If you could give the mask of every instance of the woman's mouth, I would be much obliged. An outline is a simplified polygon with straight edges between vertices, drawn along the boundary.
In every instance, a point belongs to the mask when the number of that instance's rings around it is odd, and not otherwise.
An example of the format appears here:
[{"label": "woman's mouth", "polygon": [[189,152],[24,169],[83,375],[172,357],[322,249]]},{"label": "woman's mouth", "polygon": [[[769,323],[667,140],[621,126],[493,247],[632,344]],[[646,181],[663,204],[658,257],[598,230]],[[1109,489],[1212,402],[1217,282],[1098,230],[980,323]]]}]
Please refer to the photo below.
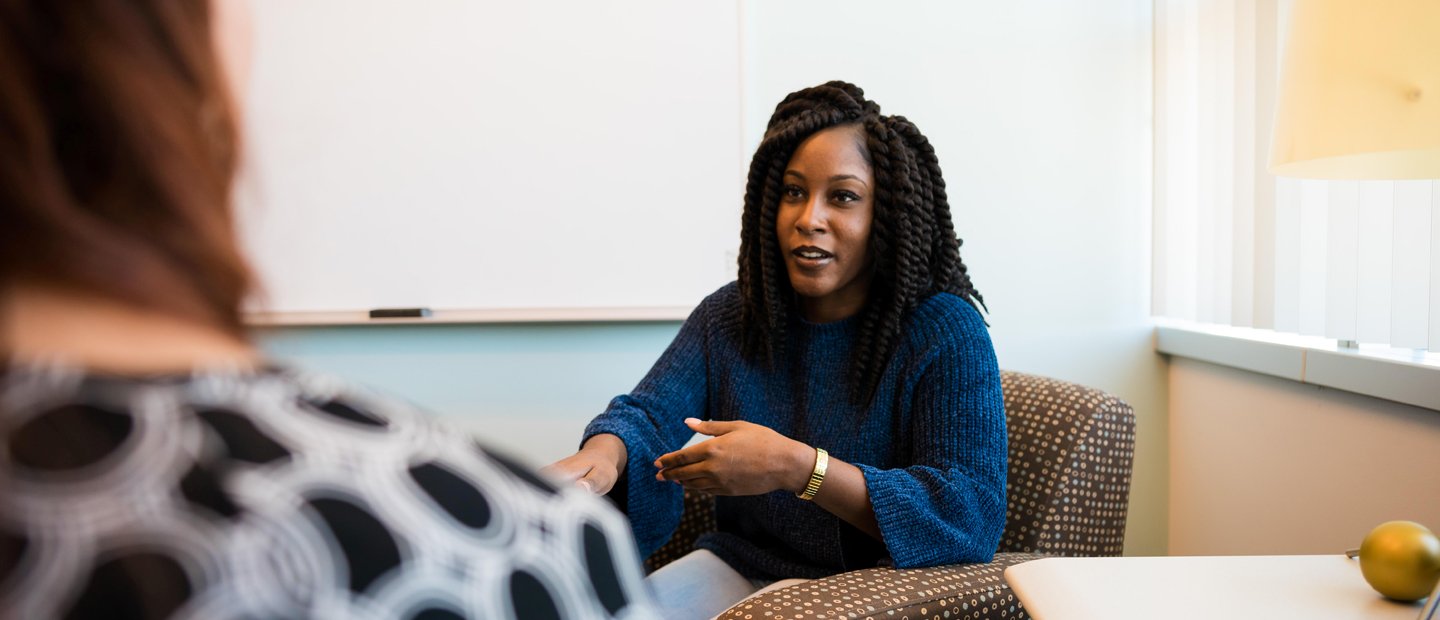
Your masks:
[{"label": "woman's mouth", "polygon": [[794,249],[791,253],[795,260],[797,266],[811,269],[823,267],[834,261],[835,255],[823,249],[813,246],[802,246]]}]

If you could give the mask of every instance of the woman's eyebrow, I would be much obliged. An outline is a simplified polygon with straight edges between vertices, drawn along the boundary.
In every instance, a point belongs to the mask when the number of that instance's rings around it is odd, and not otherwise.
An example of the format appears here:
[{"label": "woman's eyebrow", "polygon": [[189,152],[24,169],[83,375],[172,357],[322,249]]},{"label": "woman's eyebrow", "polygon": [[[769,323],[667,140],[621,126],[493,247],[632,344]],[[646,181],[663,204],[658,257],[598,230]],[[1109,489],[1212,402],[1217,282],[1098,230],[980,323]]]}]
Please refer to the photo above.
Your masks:
[{"label": "woman's eyebrow", "polygon": [[[869,186],[863,179],[856,175],[850,174],[837,174],[828,178],[829,182],[836,182],[844,180],[853,180],[868,188]],[[805,176],[797,171],[793,170],[786,170],[783,176],[792,176],[797,178],[802,181],[806,180]]]},{"label": "woman's eyebrow", "polygon": [[830,177],[830,182],[835,182],[845,180],[854,180],[858,182],[862,185],[868,188],[868,184],[858,176],[850,174],[838,174]]}]

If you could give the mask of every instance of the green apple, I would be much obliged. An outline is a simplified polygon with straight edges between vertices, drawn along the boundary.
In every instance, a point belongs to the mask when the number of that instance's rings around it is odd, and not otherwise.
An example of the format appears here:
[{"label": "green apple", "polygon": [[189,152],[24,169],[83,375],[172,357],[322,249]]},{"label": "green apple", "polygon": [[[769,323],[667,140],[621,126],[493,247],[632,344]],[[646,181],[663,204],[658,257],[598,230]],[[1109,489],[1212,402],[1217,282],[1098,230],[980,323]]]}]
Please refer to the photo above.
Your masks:
[{"label": "green apple", "polygon": [[1359,562],[1364,578],[1376,591],[1389,598],[1401,601],[1415,601],[1428,596],[1440,578],[1440,541],[1429,529],[1417,523],[1408,521],[1390,521],[1377,526],[1364,539],[1360,548]]}]

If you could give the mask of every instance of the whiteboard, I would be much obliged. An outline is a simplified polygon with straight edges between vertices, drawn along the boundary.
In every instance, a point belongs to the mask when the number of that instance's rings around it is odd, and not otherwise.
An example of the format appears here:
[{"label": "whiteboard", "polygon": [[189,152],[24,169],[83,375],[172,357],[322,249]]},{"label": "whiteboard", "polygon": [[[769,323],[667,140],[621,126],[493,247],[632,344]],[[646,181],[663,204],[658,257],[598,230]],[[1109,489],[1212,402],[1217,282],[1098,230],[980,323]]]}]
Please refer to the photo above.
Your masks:
[{"label": "whiteboard", "polygon": [[522,319],[531,310],[580,318],[618,308],[688,308],[734,276],[746,156],[742,154],[739,28],[736,3],[629,0],[625,2],[452,0],[257,0],[254,6],[254,57],[244,109],[245,163],[237,187],[237,219],[243,243],[262,285],[248,310],[263,314],[352,312],[381,307],[423,307],[441,311],[488,311]]}]

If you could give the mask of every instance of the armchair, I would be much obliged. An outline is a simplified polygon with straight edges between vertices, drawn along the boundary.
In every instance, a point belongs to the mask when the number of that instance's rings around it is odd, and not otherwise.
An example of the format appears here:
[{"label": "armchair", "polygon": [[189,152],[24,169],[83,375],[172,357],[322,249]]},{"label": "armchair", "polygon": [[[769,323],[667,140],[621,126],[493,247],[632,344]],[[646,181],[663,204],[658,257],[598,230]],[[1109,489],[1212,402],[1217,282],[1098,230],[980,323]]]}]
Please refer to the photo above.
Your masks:
[{"label": "armchair", "polygon": [[[718,617],[725,619],[763,618],[767,620],[826,617],[871,618],[1021,619],[1029,617],[1004,580],[1003,573],[1009,566],[1045,556],[1118,556],[1122,553],[1134,447],[1134,412],[1128,404],[1099,390],[1034,375],[1005,371],[1001,373],[1008,430],[1007,521],[998,550],[992,562],[914,569],[875,568],[852,571],[772,591],[744,600]],[[715,528],[713,497],[687,492],[682,520],[671,539],[645,561],[651,571],[693,550],[696,537]]]}]

